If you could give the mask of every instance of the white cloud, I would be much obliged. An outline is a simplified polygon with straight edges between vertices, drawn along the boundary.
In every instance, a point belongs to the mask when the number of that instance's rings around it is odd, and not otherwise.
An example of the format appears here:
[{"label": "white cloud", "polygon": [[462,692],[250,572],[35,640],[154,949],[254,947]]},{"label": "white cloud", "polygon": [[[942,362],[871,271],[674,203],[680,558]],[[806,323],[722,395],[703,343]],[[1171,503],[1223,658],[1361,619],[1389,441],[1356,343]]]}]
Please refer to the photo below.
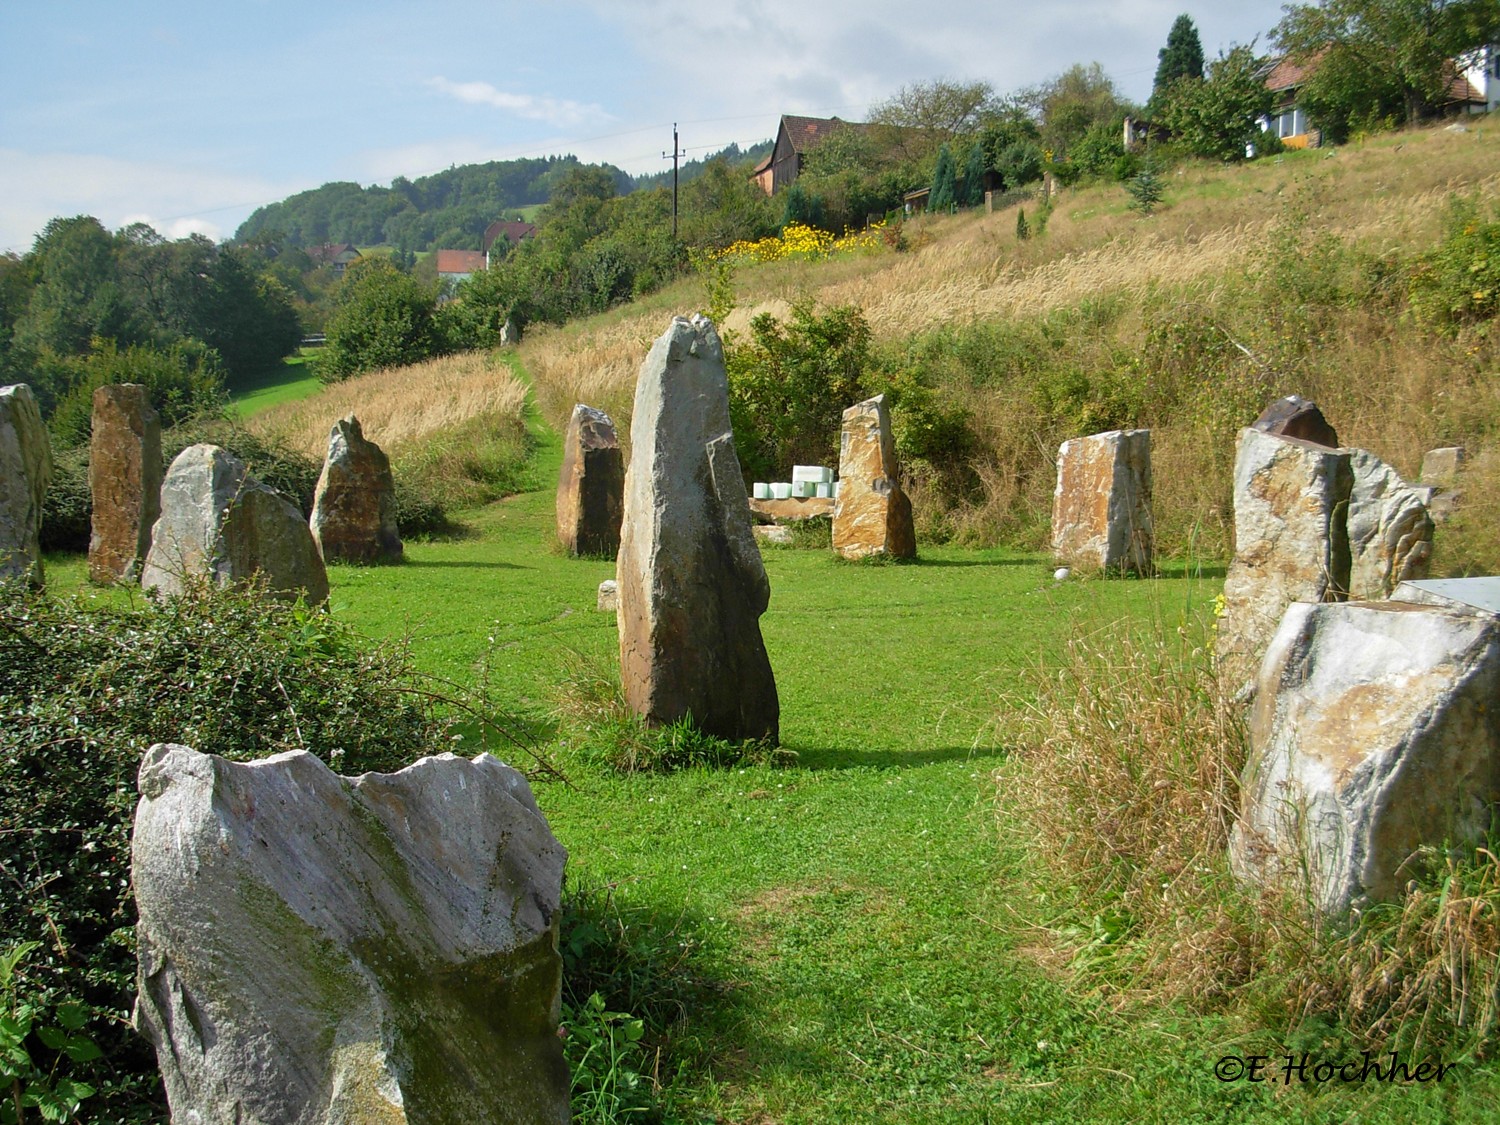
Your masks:
[{"label": "white cloud", "polygon": [[112,230],[143,219],[171,238],[198,231],[216,238],[230,233],[259,205],[279,200],[300,187],[194,167],[131,160],[93,154],[31,152],[0,147],[0,250],[27,251],[44,225],[53,217],[91,214]]},{"label": "white cloud", "polygon": [[430,87],[467,104],[489,106],[506,111],[524,119],[540,121],[557,128],[572,128],[589,124],[596,124],[609,120],[609,115],[598,105],[544,96],[511,93],[500,90],[488,82],[454,82],[441,76],[427,80]]}]

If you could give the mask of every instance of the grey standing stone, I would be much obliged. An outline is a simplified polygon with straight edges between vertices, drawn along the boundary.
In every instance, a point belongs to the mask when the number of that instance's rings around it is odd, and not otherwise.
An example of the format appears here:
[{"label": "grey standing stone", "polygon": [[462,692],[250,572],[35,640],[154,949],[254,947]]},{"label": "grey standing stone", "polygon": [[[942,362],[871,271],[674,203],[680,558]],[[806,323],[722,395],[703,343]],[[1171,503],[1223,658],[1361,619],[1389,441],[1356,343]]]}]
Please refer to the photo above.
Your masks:
[{"label": "grey standing stone", "polygon": [[1118,572],[1151,573],[1153,561],[1151,430],[1110,431],[1064,442],[1058,452],[1052,523],[1053,556],[1060,562]]},{"label": "grey standing stone", "polygon": [[1268,644],[1290,603],[1344,600],[1349,585],[1350,559],[1346,511],[1353,485],[1350,453],[1250,428],[1241,431],[1234,472],[1234,554],[1224,583],[1224,612],[1219,622],[1217,647],[1223,682],[1233,691],[1253,677]]},{"label": "grey standing stone", "polygon": [[616,612],[618,608],[618,584],[615,579],[601,581],[597,590],[596,607],[599,612]]},{"label": "grey standing stone", "polygon": [[1428,503],[1429,513],[1436,523],[1445,523],[1462,504],[1463,500],[1461,478],[1467,457],[1464,447],[1444,447],[1431,450],[1424,456],[1419,478],[1420,484],[1432,489],[1433,494]]},{"label": "grey standing stone", "polygon": [[152,528],[160,513],[160,493],[163,477],[160,419],[148,400],[147,388],[139,383],[97,387],[93,395],[89,473],[92,508],[88,563],[90,580],[102,583],[136,580],[150,547]]},{"label": "grey standing stone", "polygon": [[326,601],[329,587],[323,562],[303,514],[290,502],[249,475],[243,462],[218,446],[200,444],[186,448],[169,467],[161,491],[162,513],[154,528],[152,544],[142,574],[142,586],[170,594],[181,594],[193,580],[206,580],[222,587],[263,574],[272,593],[290,599],[303,594],[311,605]]},{"label": "grey standing stone", "polygon": [[769,603],[770,587],[752,532],[747,497],[730,426],[727,383],[721,343],[711,322],[699,315],[690,320],[679,317],[654,344],[641,369],[635,393],[621,545],[617,563],[619,631],[623,685],[628,705],[653,725],[688,718],[704,733],[735,740],[778,737],[779,702],[758,619]]},{"label": "grey standing stone", "polygon": [[1470,844],[1484,839],[1500,789],[1500,625],[1494,616],[1386,601],[1289,606],[1259,671],[1255,703],[1250,718],[1250,753],[1242,782],[1241,812],[1231,838],[1231,863],[1239,878],[1254,882],[1310,880],[1314,900],[1325,911],[1336,914],[1365,902],[1397,898],[1409,873],[1409,862],[1423,845]]},{"label": "grey standing stone", "polygon": [[1434,524],[1427,509],[1432,490],[1407,484],[1390,466],[1366,450],[1350,450],[1352,484],[1347,514],[1347,525],[1351,562],[1348,588],[1351,598],[1376,600],[1388,597],[1402,581],[1425,579],[1431,555]]},{"label": "grey standing stone", "polygon": [[569,1081],[558,1030],[561,966],[557,945],[559,899],[565,858],[521,775],[486,754],[467,761],[447,754],[423,759],[398,773],[339,777],[312,755],[298,750],[243,765],[175,745],[155,745],[142,762],[132,844],[132,879],[139,916],[137,1025],[155,1045],[174,1122],[207,1125],[535,1125],[569,1120]]},{"label": "grey standing stone", "polygon": [[357,417],[352,414],[338,421],[330,432],[328,450],[315,493],[310,529],[325,562],[335,560],[360,563],[401,562],[404,552],[398,529],[395,487],[388,456],[375,443],[365,438]]},{"label": "grey standing stone", "polygon": [[43,503],[53,467],[49,437],[30,387],[24,383],[0,387],[0,578],[21,578],[40,588],[44,579],[39,540]]},{"label": "grey standing stone", "polygon": [[563,457],[556,494],[557,533],[561,547],[570,555],[615,555],[619,547],[624,481],[624,464],[614,424],[603,411],[578,403],[573,410],[565,432]]}]

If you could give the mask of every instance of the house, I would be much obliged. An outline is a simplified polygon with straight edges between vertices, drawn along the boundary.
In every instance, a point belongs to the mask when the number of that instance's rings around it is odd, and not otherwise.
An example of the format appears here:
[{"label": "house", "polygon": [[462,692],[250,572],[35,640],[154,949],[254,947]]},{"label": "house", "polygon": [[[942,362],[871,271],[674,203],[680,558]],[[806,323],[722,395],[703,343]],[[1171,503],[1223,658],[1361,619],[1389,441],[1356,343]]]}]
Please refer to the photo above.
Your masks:
[{"label": "house", "polygon": [[436,266],[440,281],[457,283],[468,279],[473,273],[486,268],[486,258],[484,252],[471,250],[447,250],[441,249],[436,252],[437,259]]},{"label": "house", "polygon": [[768,195],[774,195],[794,182],[802,169],[807,154],[836,131],[847,128],[866,129],[864,124],[844,121],[837,117],[826,119],[784,115],[780,119],[776,140],[771,153],[752,171],[752,177]]},{"label": "house", "polygon": [[482,241],[482,252],[488,266],[490,252],[495,243],[503,239],[512,247],[519,244],[522,240],[534,236],[539,228],[528,222],[512,220],[501,220],[491,223],[485,230]]},{"label": "house", "polygon": [[[1268,69],[1265,80],[1274,97],[1272,113],[1259,121],[1263,128],[1276,134],[1288,148],[1318,147],[1321,137],[1319,131],[1311,127],[1306,112],[1298,103],[1298,93],[1323,58],[1321,53],[1300,62],[1288,56],[1275,60]],[[1487,45],[1454,62],[1448,89],[1447,111],[1459,113],[1485,113],[1500,107],[1500,45]]]},{"label": "house", "polygon": [[341,277],[349,264],[359,257],[360,253],[354,245],[346,243],[334,244],[329,243],[307,250],[309,258],[318,266],[330,265],[335,274]]}]

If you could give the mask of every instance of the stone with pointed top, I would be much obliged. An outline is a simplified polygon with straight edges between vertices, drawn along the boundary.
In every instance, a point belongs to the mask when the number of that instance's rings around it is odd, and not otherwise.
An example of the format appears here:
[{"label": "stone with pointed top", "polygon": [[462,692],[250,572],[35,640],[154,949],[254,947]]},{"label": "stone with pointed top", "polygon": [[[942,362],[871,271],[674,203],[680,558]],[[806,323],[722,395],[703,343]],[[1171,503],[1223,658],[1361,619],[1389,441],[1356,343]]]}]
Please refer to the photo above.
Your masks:
[{"label": "stone with pointed top", "polygon": [[310,529],[325,562],[386,563],[402,561],[404,551],[397,524],[394,480],[387,455],[373,442],[365,438],[356,415],[351,414],[337,422],[330,432],[327,456],[316,487]]},{"label": "stone with pointed top", "polygon": [[769,603],[770,587],[751,529],[748,499],[734,447],[722,346],[712,323],[697,315],[690,320],[678,317],[654,344],[639,373],[631,424],[631,456],[625,483],[624,522],[617,566],[619,631],[623,685],[628,705],[651,724],[666,724],[688,718],[704,733],[733,740],[778,738],[779,699],[758,621]]},{"label": "stone with pointed top", "polygon": [[1315,403],[1298,395],[1289,395],[1274,402],[1266,408],[1253,424],[1252,428],[1278,436],[1294,438],[1332,449],[1340,446],[1336,431]]}]

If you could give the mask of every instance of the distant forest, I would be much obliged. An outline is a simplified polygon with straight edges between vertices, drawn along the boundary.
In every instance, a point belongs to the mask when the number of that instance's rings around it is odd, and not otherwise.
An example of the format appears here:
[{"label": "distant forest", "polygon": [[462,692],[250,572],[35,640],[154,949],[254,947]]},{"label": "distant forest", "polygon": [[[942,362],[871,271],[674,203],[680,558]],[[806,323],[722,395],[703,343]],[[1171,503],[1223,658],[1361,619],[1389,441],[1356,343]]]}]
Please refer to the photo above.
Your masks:
[{"label": "distant forest", "polygon": [[[571,170],[590,166],[604,170],[614,182],[617,195],[671,184],[671,170],[636,178],[610,164],[583,165],[574,155],[519,159],[456,167],[414,180],[398,177],[388,187],[342,182],[330,183],[257,209],[236,232],[235,242],[274,241],[305,249],[331,243],[351,243],[358,246],[389,245],[405,253],[438,249],[480,249],[484,229],[497,219],[520,218],[519,209],[548,202],[557,183]],[[715,159],[749,167],[769,153],[774,142],[766,141],[744,150],[733,144],[704,158],[683,163],[679,178],[684,185],[699,176]]]}]

